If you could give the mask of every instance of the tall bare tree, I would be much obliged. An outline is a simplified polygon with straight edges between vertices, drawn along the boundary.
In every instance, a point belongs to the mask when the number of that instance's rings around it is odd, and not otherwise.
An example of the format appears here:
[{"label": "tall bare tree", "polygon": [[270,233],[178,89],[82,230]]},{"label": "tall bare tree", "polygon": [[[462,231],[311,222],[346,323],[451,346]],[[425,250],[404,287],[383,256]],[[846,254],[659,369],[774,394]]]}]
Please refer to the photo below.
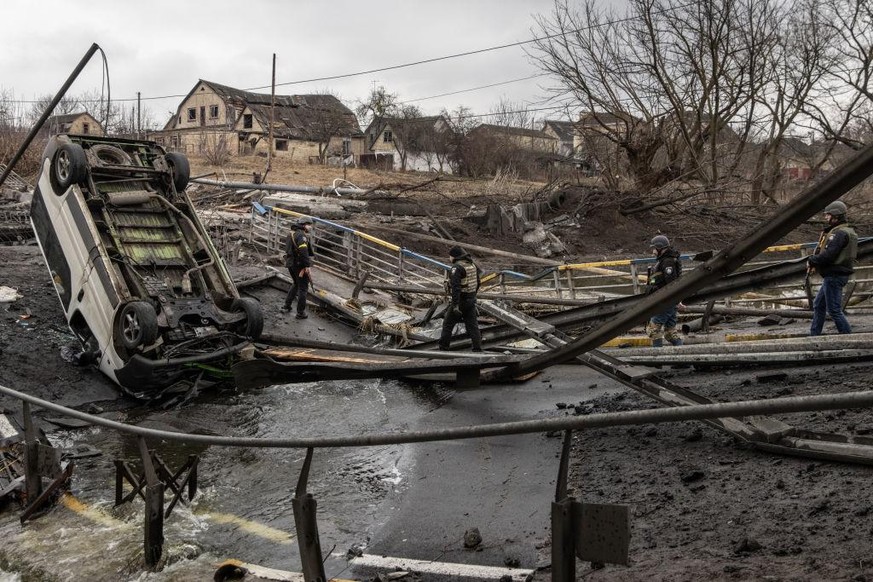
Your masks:
[{"label": "tall bare tree", "polygon": [[[648,191],[672,181],[692,181],[707,188],[741,174],[751,182],[751,200],[770,197],[780,174],[776,154],[784,137],[804,119],[809,105],[827,85],[827,73],[833,65],[834,34],[826,29],[822,10],[814,0],[776,1],[703,0],[691,3],[680,0],[630,0],[627,16],[599,9],[595,0],[583,0],[576,6],[565,0],[557,0],[550,15],[538,18],[540,38],[531,54],[556,81],[555,91],[583,110],[604,121],[593,129],[623,154],[638,189]],[[859,5],[870,0],[826,0]],[[857,61],[848,70],[871,69]],[[858,31],[858,23],[845,28]]]},{"label": "tall bare tree", "polygon": [[818,23],[822,35],[829,39],[829,59],[824,63],[821,73],[824,81],[804,110],[811,120],[810,127],[813,131],[819,132],[828,140],[845,144],[854,149],[858,149],[869,143],[873,130],[871,111],[873,107],[873,4],[868,0],[822,0],[815,3],[814,8],[820,15]]}]

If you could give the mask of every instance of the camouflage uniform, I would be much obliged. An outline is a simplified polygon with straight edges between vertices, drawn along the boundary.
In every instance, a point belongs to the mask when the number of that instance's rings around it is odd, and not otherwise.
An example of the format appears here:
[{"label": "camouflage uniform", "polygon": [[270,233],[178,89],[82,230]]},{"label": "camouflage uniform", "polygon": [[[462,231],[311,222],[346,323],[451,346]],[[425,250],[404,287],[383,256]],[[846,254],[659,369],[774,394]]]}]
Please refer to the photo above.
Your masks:
[{"label": "camouflage uniform", "polygon": [[[649,269],[647,287],[647,293],[653,293],[681,276],[682,268],[680,257],[680,253],[670,246],[656,247],[653,243],[653,248],[657,248],[657,264]],[[682,345],[682,338],[677,329],[677,305],[674,304],[651,318],[646,327],[646,332],[651,339],[653,347],[661,347],[665,338],[674,346]]]}]

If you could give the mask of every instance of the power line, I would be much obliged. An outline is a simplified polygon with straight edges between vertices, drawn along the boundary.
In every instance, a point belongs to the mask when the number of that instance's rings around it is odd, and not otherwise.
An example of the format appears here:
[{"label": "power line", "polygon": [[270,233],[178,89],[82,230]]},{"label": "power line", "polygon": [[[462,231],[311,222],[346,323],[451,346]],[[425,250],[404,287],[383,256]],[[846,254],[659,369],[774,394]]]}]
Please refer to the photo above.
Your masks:
[{"label": "power line", "polygon": [[[564,36],[569,33],[574,33],[599,27],[617,24],[634,20],[629,16],[567,31],[561,31],[551,34],[512,43],[503,44],[406,63],[371,69],[350,73],[285,82],[276,84],[276,86],[288,86],[348,78],[380,72],[396,70],[431,63],[476,55],[521,46]],[[458,94],[511,83],[541,76],[548,76],[546,73],[523,78],[421,98],[404,101],[407,102],[420,101]],[[116,99],[115,103],[151,101],[170,99],[178,99],[186,97],[189,93],[158,96],[122,98]],[[662,13],[678,10],[695,4],[691,2],[687,4],[666,9]],[[242,89],[246,91],[253,91],[272,88],[270,85]],[[17,100],[11,102],[26,104],[39,103],[41,100]],[[484,114],[479,117],[486,117],[493,114]]]},{"label": "power line", "polygon": [[430,96],[411,99],[400,101],[399,104],[403,104],[417,102],[442,97],[454,95],[483,89],[495,87],[546,76],[549,76],[546,74],[537,74],[525,77],[474,87]]}]

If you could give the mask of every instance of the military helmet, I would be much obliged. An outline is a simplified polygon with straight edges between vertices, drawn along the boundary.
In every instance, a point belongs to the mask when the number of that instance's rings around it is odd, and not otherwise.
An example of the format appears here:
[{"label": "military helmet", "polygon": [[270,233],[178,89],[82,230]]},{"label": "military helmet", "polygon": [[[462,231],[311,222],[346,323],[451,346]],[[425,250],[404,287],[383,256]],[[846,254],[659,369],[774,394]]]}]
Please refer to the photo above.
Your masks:
[{"label": "military helmet", "polygon": [[459,246],[455,246],[450,249],[449,254],[451,258],[455,259],[463,257],[467,255],[465,250]]},{"label": "military helmet", "polygon": [[670,241],[666,236],[662,235],[658,235],[651,239],[650,247],[660,250],[666,248],[670,246]]},{"label": "military helmet", "polygon": [[833,216],[845,216],[847,212],[847,208],[846,204],[838,200],[831,203],[824,209],[824,213],[829,214]]},{"label": "military helmet", "polygon": [[307,216],[303,216],[299,218],[298,217],[297,223],[296,221],[297,226],[302,227],[308,224],[311,225],[313,224],[313,221],[311,217]]}]

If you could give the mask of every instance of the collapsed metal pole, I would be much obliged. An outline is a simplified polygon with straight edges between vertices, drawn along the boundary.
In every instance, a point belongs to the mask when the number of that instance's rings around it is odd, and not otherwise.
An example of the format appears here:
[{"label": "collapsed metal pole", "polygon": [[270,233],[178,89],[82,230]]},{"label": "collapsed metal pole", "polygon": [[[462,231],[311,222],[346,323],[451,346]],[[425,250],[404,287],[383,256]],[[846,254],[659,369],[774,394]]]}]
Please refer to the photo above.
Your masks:
[{"label": "collapsed metal pole", "polygon": [[93,55],[100,48],[97,44],[93,43],[66,81],[44,111],[28,134],[16,153],[5,169],[0,177],[0,185],[2,185],[24,153],[64,95]]},{"label": "collapsed metal pole", "polygon": [[189,181],[206,185],[232,189],[239,189],[258,190],[282,192],[307,193],[326,195],[326,194],[353,195],[361,195],[372,192],[379,193],[379,191],[374,191],[356,188],[336,187],[319,187],[315,186],[260,184],[243,182],[236,182],[213,180],[202,178],[196,178]]},{"label": "collapsed metal pole", "polygon": [[573,514],[574,497],[568,497],[568,484],[569,462],[572,440],[572,430],[564,430],[556,487],[555,498],[551,505],[552,557],[551,565],[553,582],[575,582],[575,568],[576,564],[575,547],[575,536]]},{"label": "collapsed metal pole", "polygon": [[25,432],[25,487],[28,504],[32,504],[42,493],[42,480],[39,468],[38,451],[39,447],[36,435],[36,431],[31,412],[29,403],[23,402],[23,416]]},{"label": "collapsed metal pole", "polygon": [[578,339],[558,348],[508,367],[500,376],[509,378],[548,367],[554,364],[577,356],[597,347],[621,333],[643,322],[669,305],[677,303],[734,271],[818,212],[829,203],[840,197],[873,173],[873,146],[870,146],[836,169],[818,184],[806,189],[797,196],[782,210],[738,239],[736,243],[723,250],[687,275],[677,280],[658,291],[640,300],[638,304],[619,314],[609,321]]},{"label": "collapsed metal pole", "polygon": [[147,567],[153,567],[157,565],[161,558],[164,539],[163,532],[163,525],[164,513],[163,508],[164,486],[158,478],[154,465],[144,437],[138,437],[138,446],[143,465],[146,482],[145,493],[144,522],[144,560]]},{"label": "collapsed metal pole", "polygon": [[324,582],[326,578],[323,563],[316,517],[317,503],[313,495],[306,492],[307,482],[313,454],[313,447],[308,447],[292,503],[293,510],[303,573],[305,582]]}]

